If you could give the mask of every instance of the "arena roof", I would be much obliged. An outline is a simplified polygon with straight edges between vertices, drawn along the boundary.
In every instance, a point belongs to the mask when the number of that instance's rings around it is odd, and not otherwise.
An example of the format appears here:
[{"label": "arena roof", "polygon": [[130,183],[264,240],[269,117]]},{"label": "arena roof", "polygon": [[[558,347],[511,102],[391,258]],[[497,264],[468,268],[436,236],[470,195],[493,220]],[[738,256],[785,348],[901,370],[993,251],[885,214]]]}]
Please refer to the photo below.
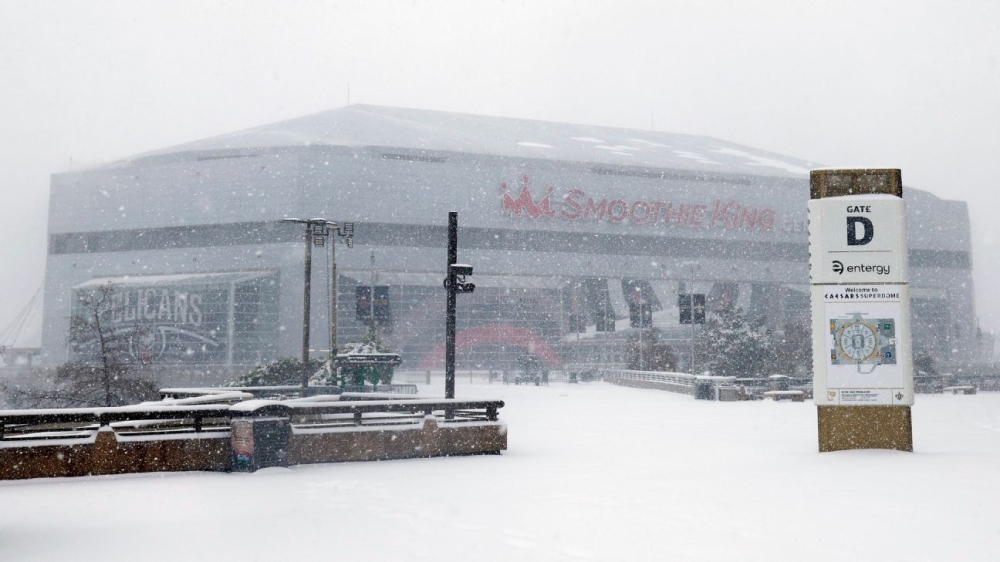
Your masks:
[{"label": "arena roof", "polygon": [[394,147],[405,149],[479,154],[558,161],[584,162],[614,166],[664,168],[751,175],[805,178],[816,164],[705,136],[562,123],[371,105],[354,105],[166,148],[127,159],[119,165],[149,157],[181,153],[305,146]]}]

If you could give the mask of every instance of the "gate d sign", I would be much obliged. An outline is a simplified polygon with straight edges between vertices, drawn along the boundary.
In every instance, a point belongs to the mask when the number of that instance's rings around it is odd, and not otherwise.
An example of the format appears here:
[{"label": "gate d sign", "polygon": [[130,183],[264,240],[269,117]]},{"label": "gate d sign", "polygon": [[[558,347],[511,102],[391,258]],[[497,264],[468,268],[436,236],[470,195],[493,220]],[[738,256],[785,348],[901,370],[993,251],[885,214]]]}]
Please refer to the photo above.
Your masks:
[{"label": "gate d sign", "polygon": [[905,203],[901,198],[890,195],[870,194],[813,199],[809,203],[809,226],[813,246],[810,253],[810,274],[812,283],[903,283],[907,278],[905,241]]},{"label": "gate d sign", "polygon": [[[847,216],[847,244],[850,246],[861,246],[869,244],[872,240],[874,236],[874,226],[870,219],[863,216]],[[864,228],[864,235],[860,238],[857,237],[857,228],[859,225]],[[870,207],[865,206],[866,209]]]}]

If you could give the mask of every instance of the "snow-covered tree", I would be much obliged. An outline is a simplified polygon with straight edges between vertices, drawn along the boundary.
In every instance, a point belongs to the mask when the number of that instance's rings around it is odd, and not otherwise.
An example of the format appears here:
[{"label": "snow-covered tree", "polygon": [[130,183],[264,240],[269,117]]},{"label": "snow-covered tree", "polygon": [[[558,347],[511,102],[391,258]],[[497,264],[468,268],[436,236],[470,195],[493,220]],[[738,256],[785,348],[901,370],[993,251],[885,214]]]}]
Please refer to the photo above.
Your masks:
[{"label": "snow-covered tree", "polygon": [[727,307],[714,315],[706,325],[702,332],[699,353],[699,370],[706,370],[718,376],[757,377],[770,375],[774,367],[775,339],[773,332],[766,327],[762,318],[752,319],[741,308]]},{"label": "snow-covered tree", "polygon": [[157,398],[156,385],[144,375],[142,361],[133,353],[144,334],[142,327],[117,325],[111,320],[117,288],[109,282],[93,290],[77,293],[78,305],[71,319],[68,341],[73,354],[70,361],[57,367],[48,389],[7,389],[10,401],[16,405],[26,407],[106,407],[126,405]]}]

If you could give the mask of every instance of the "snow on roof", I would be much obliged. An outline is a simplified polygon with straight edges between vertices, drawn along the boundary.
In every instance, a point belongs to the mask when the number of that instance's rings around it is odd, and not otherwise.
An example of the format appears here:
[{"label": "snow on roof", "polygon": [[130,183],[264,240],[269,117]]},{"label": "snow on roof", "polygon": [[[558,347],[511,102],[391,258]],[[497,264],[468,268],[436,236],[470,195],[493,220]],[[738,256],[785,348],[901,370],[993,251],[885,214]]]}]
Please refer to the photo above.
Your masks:
[{"label": "snow on roof", "polygon": [[172,285],[241,282],[271,275],[271,272],[259,271],[244,271],[242,272],[204,273],[162,275],[108,277],[95,278],[72,287],[76,290],[98,287],[110,283],[121,286],[155,285],[166,284]]},{"label": "snow on roof", "polygon": [[612,166],[641,166],[739,174],[804,178],[816,164],[705,136],[607,127],[371,105],[353,105],[342,108],[212,137],[135,156],[119,164],[148,157],[190,152],[312,146],[381,147],[517,157],[557,161],[587,162]]}]

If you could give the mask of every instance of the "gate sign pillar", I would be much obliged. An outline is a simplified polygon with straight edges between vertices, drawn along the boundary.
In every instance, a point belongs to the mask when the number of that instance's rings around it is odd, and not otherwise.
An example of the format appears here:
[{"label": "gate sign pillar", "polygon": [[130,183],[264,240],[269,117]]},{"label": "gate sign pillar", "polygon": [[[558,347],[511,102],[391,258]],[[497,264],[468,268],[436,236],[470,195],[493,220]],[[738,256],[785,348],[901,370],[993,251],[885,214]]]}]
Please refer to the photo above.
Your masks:
[{"label": "gate sign pillar", "polygon": [[810,173],[809,236],[814,388],[814,400],[818,408],[819,451],[823,452],[850,449],[885,449],[913,451],[911,413],[914,395],[913,388],[905,212],[900,169],[821,169]]}]

